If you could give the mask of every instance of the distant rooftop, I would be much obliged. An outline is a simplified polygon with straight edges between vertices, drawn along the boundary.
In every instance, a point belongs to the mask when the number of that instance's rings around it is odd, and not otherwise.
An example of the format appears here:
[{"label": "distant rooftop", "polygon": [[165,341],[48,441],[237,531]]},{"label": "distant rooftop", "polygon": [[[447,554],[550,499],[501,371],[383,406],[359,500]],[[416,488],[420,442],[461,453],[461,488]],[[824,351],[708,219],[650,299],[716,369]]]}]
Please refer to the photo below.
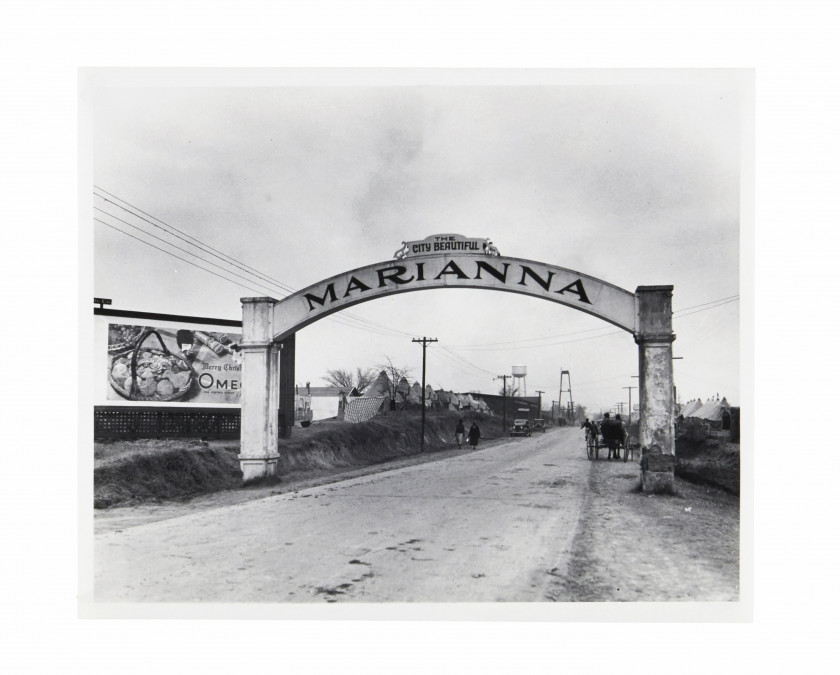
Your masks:
[{"label": "distant rooftop", "polygon": [[[319,386],[321,387],[310,386],[308,391],[311,396],[320,397],[339,396],[339,395],[348,393],[350,389],[332,386]],[[298,395],[307,395],[307,389],[305,385],[297,385],[297,391]]]}]

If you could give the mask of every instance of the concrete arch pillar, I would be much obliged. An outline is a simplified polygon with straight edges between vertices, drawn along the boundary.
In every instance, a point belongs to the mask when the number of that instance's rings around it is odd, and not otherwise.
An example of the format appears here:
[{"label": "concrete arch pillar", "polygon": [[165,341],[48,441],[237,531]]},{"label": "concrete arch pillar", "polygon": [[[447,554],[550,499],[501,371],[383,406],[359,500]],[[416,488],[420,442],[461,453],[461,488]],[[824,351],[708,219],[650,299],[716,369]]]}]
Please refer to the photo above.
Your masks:
[{"label": "concrete arch pillar", "polygon": [[638,320],[638,327],[634,337],[639,347],[639,388],[640,412],[639,441],[642,452],[642,486],[645,491],[658,492],[673,491],[675,442],[672,344],[676,337],[672,331],[672,296],[673,286],[641,286],[636,289]]},{"label": "concrete arch pillar", "polygon": [[277,451],[279,392],[279,346],[273,340],[273,300],[269,298],[242,298],[243,324],[240,351],[242,359],[242,380],[239,460],[244,482],[276,475],[279,456]]},{"label": "concrete arch pillar", "polygon": [[639,347],[639,367],[641,386],[640,404],[641,416],[639,435],[639,442],[643,448],[658,446],[663,453],[674,455],[674,426],[672,372],[672,342],[641,338],[637,340]]},{"label": "concrete arch pillar", "polygon": [[[277,475],[278,439],[290,436],[294,421],[295,334],[298,329],[358,302],[409,290],[402,286],[416,284],[415,290],[458,286],[449,277],[454,274],[461,285],[535,295],[590,313],[632,332],[639,347],[640,441],[642,448],[642,486],[659,492],[655,481],[672,490],[675,446],[672,347],[672,286],[639,286],[634,294],[563,268],[536,268],[543,264],[504,258],[495,259],[496,268],[482,258],[465,256],[455,258],[427,256],[416,259],[414,270],[390,263],[370,266],[337,276],[278,301],[267,297],[243,298],[241,430],[241,451],[239,457],[245,482]],[[516,263],[522,271],[513,277],[508,288],[508,268]],[[478,270],[473,279],[463,271],[471,262]],[[430,277],[431,264],[444,265],[435,277]],[[553,279],[565,275],[556,285],[565,284],[561,289],[552,290]],[[532,280],[539,288],[520,290]],[[558,299],[571,292],[577,300]],[[343,284],[344,294],[335,291]]]}]

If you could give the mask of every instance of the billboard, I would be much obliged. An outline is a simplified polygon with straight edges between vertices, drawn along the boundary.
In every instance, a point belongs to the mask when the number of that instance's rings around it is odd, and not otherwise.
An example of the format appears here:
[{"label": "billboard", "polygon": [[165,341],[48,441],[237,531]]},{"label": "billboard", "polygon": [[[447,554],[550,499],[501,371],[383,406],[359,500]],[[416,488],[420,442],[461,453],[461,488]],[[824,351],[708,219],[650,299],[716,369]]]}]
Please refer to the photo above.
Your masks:
[{"label": "billboard", "polygon": [[204,405],[240,404],[242,366],[238,356],[239,334],[204,331],[189,327],[151,326],[109,323],[107,335],[107,376],[106,399],[110,401],[127,401],[145,403],[192,403]]}]

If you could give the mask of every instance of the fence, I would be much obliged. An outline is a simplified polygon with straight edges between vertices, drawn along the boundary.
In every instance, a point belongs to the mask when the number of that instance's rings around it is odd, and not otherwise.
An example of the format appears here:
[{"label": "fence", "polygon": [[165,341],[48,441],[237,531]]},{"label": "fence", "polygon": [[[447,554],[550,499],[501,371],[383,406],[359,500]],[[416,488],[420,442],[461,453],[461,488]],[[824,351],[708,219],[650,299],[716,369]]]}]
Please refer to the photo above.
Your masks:
[{"label": "fence", "polygon": [[240,409],[209,408],[94,406],[94,440],[179,437],[223,439],[238,439],[240,435]]}]

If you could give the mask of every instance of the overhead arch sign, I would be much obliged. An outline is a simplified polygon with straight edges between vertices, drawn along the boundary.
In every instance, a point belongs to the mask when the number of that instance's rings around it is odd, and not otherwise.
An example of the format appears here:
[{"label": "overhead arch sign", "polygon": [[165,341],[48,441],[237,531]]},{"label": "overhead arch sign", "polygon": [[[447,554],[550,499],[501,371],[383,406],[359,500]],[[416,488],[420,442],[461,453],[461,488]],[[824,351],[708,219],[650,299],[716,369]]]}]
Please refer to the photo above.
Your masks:
[{"label": "overhead arch sign", "polygon": [[382,262],[346,272],[322,281],[287,297],[275,305],[273,321],[275,337],[279,339],[321,318],[359,303],[397,293],[442,288],[476,288],[525,294],[556,302],[596,316],[630,332],[634,332],[636,312],[634,294],[608,283],[575,271],[539,262],[501,256],[455,255],[438,253]]},{"label": "overhead arch sign", "polygon": [[[399,293],[442,288],[471,288],[516,293],[547,300],[593,315],[632,334],[639,347],[640,407],[639,441],[643,450],[674,456],[672,347],[671,313],[672,286],[637,286],[635,294],[591,276],[552,264],[504,256],[489,239],[469,238],[451,233],[403,243],[390,260],[372,264],[326,278],[279,301],[267,297],[242,298],[243,310],[241,353],[243,358],[242,429],[240,463],[245,481],[276,474],[278,458],[278,437],[290,434],[290,425],[284,421],[293,419],[294,366],[297,330],[335,313],[363,302]],[[663,459],[656,467],[670,466],[666,477],[652,489],[673,484],[673,466]]]}]

